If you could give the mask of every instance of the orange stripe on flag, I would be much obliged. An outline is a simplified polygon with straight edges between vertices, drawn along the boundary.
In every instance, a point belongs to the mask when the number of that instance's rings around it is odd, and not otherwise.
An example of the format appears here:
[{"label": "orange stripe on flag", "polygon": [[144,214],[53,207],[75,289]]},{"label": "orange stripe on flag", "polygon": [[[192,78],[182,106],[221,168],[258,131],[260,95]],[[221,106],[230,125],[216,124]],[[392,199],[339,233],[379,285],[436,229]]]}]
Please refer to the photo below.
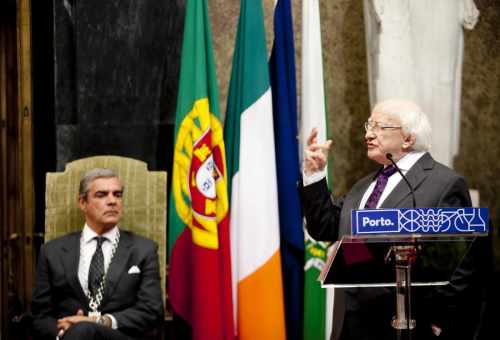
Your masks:
[{"label": "orange stripe on flag", "polygon": [[281,260],[279,250],[266,263],[253,273],[238,283],[238,338],[242,340],[265,339],[271,339],[276,340],[285,339],[284,310],[281,271]]}]

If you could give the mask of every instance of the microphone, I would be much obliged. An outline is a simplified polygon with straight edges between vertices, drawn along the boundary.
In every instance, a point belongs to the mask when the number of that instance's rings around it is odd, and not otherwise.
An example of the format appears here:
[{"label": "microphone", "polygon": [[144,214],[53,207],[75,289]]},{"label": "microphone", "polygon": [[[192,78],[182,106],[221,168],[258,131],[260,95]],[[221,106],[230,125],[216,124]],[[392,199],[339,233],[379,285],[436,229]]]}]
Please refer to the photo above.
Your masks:
[{"label": "microphone", "polygon": [[410,190],[412,197],[413,208],[415,209],[416,207],[416,200],[414,191],[410,183],[406,177],[393,159],[393,157],[391,153],[387,153],[386,156],[386,157],[394,166],[403,179],[406,183]]}]

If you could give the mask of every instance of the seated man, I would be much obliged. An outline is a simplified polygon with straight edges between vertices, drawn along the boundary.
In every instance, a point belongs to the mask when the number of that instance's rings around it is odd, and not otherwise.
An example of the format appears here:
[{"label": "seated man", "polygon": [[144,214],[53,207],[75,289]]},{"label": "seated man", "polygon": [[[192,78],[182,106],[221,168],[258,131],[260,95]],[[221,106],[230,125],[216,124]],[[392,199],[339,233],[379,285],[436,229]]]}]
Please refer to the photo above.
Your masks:
[{"label": "seated man", "polygon": [[81,178],[79,192],[79,206],[85,217],[85,224],[81,232],[72,233],[44,244],[41,248],[38,264],[32,303],[35,338],[50,339],[134,339],[157,327],[163,318],[163,307],[157,249],[157,245],[152,241],[118,228],[118,223],[122,215],[123,205],[122,200],[123,186],[116,174],[111,169],[91,169]]}]

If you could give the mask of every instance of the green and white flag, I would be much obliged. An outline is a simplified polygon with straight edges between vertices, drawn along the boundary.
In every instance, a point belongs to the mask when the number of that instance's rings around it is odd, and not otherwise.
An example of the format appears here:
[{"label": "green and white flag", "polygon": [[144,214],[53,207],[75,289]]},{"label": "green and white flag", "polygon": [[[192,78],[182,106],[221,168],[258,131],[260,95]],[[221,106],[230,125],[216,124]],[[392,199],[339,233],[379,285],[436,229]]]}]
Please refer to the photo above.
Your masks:
[{"label": "green and white flag", "polygon": [[[319,5],[319,0],[303,0],[302,15],[302,54],[301,105],[301,146],[302,156],[307,143],[307,138],[314,127],[318,128],[318,143],[326,142],[327,129],[324,90],[322,52]],[[326,262],[329,243],[315,241],[305,233],[304,317],[304,340],[329,339],[332,327],[333,289],[323,289],[317,279],[321,270]]]}]

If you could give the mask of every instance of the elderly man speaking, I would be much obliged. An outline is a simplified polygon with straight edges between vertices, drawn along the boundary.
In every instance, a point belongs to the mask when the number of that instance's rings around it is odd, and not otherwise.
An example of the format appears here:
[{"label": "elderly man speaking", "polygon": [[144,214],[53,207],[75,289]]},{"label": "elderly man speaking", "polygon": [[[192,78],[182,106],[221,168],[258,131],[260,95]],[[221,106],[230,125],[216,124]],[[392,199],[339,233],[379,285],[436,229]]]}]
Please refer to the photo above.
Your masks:
[{"label": "elderly man speaking", "polygon": [[[350,218],[352,209],[374,208],[411,208],[414,204],[410,189],[389,159],[391,157],[407,178],[414,191],[414,196],[417,207],[463,207],[472,206],[467,185],[463,177],[447,167],[435,161],[429,153],[431,136],[431,128],[427,117],[414,102],[399,100],[389,100],[377,104],[365,124],[365,138],[367,149],[367,157],[381,165],[379,170],[359,180],[344,197],[334,198],[327,188],[325,168],[331,140],[319,145],[317,141],[317,130],[313,129],[309,138],[303,161],[303,183],[300,187],[301,201],[307,222],[307,230],[314,239],[324,241],[335,241],[346,235],[350,235]],[[392,329],[390,321],[395,312],[395,299],[390,288],[351,288],[335,290],[334,321],[332,339],[350,340],[369,339],[396,339],[396,331]],[[437,336],[441,339],[459,332],[431,319],[418,325],[419,339]],[[448,296],[457,297],[465,288],[452,282],[445,291]],[[476,269],[468,267],[457,274],[462,283],[468,282]],[[463,327],[460,332],[460,339],[467,339],[473,327]]]}]

